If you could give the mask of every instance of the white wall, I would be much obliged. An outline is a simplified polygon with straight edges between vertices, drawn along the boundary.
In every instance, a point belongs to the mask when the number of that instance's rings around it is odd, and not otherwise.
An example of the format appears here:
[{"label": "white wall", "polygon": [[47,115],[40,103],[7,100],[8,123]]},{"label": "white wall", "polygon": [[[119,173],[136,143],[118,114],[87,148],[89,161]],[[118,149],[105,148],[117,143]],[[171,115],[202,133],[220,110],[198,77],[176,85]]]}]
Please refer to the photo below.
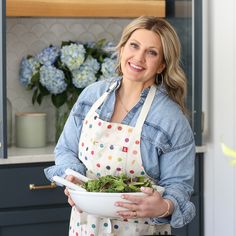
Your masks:
[{"label": "white wall", "polygon": [[236,236],[236,166],[232,167],[229,163],[229,158],[223,155],[221,150],[220,143],[222,140],[236,150],[236,84],[235,80],[236,70],[236,5],[235,0],[229,0],[225,1],[219,0],[203,0],[204,10],[204,20],[203,37],[204,41],[203,80],[203,109],[206,114],[206,127],[204,135],[204,139],[207,146],[207,152],[205,156],[205,166],[204,170],[205,180],[204,194],[205,208],[205,236]]}]

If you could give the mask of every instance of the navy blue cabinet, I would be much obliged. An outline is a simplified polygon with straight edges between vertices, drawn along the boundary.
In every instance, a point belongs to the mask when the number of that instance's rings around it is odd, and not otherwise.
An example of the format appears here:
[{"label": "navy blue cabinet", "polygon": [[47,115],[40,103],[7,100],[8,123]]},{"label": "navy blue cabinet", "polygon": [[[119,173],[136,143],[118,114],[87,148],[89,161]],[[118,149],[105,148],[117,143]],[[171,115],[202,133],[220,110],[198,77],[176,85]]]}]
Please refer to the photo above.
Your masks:
[{"label": "navy blue cabinet", "polygon": [[[50,235],[64,236],[68,235],[70,212],[71,209],[63,192],[63,188],[59,187],[48,189],[30,190],[30,185],[33,184],[36,186],[50,186],[51,183],[45,178],[43,169],[48,166],[53,164],[51,163],[32,163],[30,164],[0,165],[0,236],[33,236],[52,236]],[[192,200],[196,206],[197,214],[193,221],[189,224],[182,228],[172,230],[173,235],[178,236],[203,236],[203,211],[203,177],[202,173],[203,165],[203,154],[197,154],[196,160],[195,191],[192,197]]]},{"label": "navy blue cabinet", "polygon": [[48,189],[40,189],[30,190],[30,184],[34,184],[36,186],[50,186],[51,183],[47,181],[44,175],[43,169],[53,163],[37,163],[35,164],[0,165],[0,170],[0,228],[0,236],[17,236],[21,235],[28,236],[49,236],[53,235],[62,236],[68,235],[70,212],[71,209],[63,192],[63,188],[59,187]]}]

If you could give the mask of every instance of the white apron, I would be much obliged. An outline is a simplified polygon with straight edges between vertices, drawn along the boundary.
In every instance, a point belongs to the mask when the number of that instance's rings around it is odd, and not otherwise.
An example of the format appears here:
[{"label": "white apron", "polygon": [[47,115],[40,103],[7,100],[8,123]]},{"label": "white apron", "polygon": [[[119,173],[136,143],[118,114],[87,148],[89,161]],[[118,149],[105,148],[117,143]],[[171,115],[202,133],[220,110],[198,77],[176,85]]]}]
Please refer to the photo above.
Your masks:
[{"label": "white apron", "polygon": [[[129,176],[134,176],[146,175],[142,163],[140,148],[140,144],[142,127],[152,103],[156,92],[156,86],[152,86],[150,89],[137,121],[135,127],[117,123],[113,123],[101,120],[96,112],[109,94],[114,88],[113,84],[107,93],[106,91],[92,106],[84,120],[79,145],[79,159],[84,163],[87,168],[87,176],[95,175],[98,177],[108,175],[117,175],[124,173]],[[114,219],[102,218],[84,213],[79,213],[74,206],[71,213],[69,236],[124,236],[151,235],[170,234],[170,224],[160,225],[151,225],[149,219],[142,218],[125,220],[120,218]]]}]

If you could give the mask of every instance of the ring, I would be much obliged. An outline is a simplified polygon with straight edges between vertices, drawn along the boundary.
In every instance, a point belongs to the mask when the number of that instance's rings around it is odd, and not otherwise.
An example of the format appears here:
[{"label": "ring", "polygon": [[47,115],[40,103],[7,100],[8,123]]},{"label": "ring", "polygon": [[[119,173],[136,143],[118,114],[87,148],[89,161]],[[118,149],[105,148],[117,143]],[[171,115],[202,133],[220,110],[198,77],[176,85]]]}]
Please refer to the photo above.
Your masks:
[{"label": "ring", "polygon": [[134,213],[133,217],[136,218],[137,216],[137,211],[133,211],[133,215]]}]

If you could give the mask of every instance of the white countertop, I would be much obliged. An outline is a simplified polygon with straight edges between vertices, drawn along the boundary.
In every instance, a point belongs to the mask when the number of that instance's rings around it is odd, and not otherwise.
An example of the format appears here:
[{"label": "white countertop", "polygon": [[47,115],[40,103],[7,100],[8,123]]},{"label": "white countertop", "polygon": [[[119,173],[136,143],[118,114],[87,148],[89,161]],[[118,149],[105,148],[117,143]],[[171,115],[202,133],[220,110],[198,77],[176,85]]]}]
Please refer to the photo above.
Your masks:
[{"label": "white countertop", "polygon": [[[0,165],[5,164],[18,164],[29,163],[48,162],[53,162],[54,160],[54,155],[53,153],[55,145],[48,145],[48,146],[41,148],[24,148],[12,147],[8,148],[8,158],[6,159],[1,159],[0,157]],[[206,152],[206,146],[197,146],[196,149],[196,153],[202,153]]]},{"label": "white countertop", "polygon": [[49,162],[54,161],[54,155],[53,153],[55,145],[48,145],[48,146],[41,148],[24,148],[12,147],[8,148],[8,158],[6,159],[0,159],[0,164],[19,164],[28,163],[45,162]]}]

